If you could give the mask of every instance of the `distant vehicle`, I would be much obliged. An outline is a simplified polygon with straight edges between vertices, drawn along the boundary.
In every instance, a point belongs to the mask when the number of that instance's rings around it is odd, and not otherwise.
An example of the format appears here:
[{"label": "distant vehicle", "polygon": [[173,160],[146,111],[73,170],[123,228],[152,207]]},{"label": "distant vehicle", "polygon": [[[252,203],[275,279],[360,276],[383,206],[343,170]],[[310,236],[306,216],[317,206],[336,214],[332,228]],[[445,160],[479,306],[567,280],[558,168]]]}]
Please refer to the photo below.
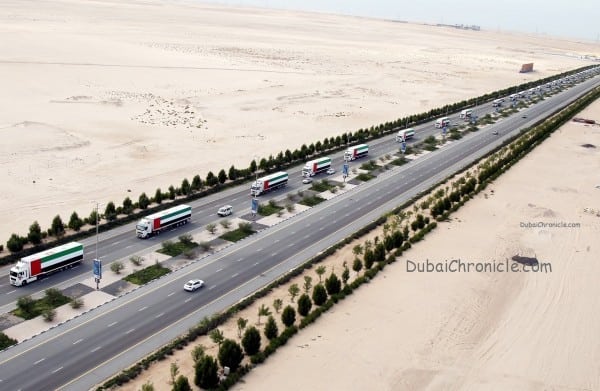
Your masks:
[{"label": "distant vehicle", "polygon": [[363,157],[368,155],[369,149],[368,145],[366,144],[359,144],[359,145],[352,147],[350,147],[345,151],[344,156],[344,160],[347,161],[355,160],[355,159]]},{"label": "distant vehicle", "polygon": [[510,98],[512,101],[516,101],[519,97],[519,94],[514,93],[516,94],[512,94],[511,93]]},{"label": "distant vehicle", "polygon": [[10,284],[16,286],[22,286],[27,284],[54,272],[66,269],[80,263],[83,259],[83,245],[76,242],[71,242],[45,251],[22,258],[10,269],[9,276]]},{"label": "distant vehicle", "polygon": [[325,171],[329,169],[331,165],[331,158],[327,157],[323,157],[321,158],[309,161],[306,163],[302,170],[302,176],[307,177],[313,176],[317,174]]},{"label": "distant vehicle", "polygon": [[495,130],[491,133],[494,135],[498,135],[498,131],[496,130]]},{"label": "distant vehicle", "polygon": [[523,118],[525,119],[528,118],[527,114],[523,114],[522,117]]},{"label": "distant vehicle", "polygon": [[184,284],[184,290],[187,291],[192,292],[199,289],[204,285],[204,281],[199,279],[194,279],[189,281]]},{"label": "distant vehicle", "polygon": [[233,213],[233,207],[230,205],[226,205],[220,208],[219,209],[217,213],[219,216],[224,217],[229,215]]},{"label": "distant vehicle", "polygon": [[312,178],[308,177],[304,177],[306,178],[303,178],[302,183],[304,184],[308,184],[312,183],[313,179],[312,181]]},{"label": "distant vehicle", "polygon": [[395,138],[397,142],[402,142],[407,140],[413,138],[415,133],[414,129],[410,128],[407,129],[401,130],[400,130],[397,134]]},{"label": "distant vehicle", "polygon": [[336,172],[335,169],[331,168],[330,168],[325,172],[329,175],[334,174]]},{"label": "distant vehicle", "polygon": [[277,172],[258,179],[254,184],[252,184],[250,192],[251,196],[258,196],[264,193],[278,188],[283,187],[287,184],[288,180],[288,174],[285,172]]},{"label": "distant vehicle", "polygon": [[473,110],[471,109],[465,109],[461,111],[459,115],[459,118],[463,119],[467,119],[470,118],[473,112]]},{"label": "distant vehicle", "polygon": [[492,102],[492,107],[498,107],[502,105],[502,101],[501,99],[497,99]]},{"label": "distant vehicle", "polygon": [[435,123],[435,128],[441,128],[446,127],[450,125],[450,119],[447,117],[443,117],[438,119],[437,119]]},{"label": "distant vehicle", "polygon": [[187,205],[179,205],[147,216],[141,219],[136,226],[136,235],[140,238],[147,238],[152,235],[158,233],[167,228],[187,224],[191,219],[191,207]]}]

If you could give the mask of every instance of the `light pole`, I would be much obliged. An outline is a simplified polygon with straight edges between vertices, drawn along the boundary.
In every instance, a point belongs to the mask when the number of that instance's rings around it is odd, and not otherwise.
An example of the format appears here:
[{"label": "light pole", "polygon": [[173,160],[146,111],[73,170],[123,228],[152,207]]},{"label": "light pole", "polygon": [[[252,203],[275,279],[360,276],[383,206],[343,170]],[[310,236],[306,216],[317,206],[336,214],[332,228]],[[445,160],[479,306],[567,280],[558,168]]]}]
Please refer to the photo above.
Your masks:
[{"label": "light pole", "polygon": [[96,290],[99,290],[99,284],[101,276],[101,266],[100,261],[98,258],[98,253],[99,231],[99,202],[93,201],[96,205],[96,239],[95,252],[94,267],[94,271],[96,286]]}]

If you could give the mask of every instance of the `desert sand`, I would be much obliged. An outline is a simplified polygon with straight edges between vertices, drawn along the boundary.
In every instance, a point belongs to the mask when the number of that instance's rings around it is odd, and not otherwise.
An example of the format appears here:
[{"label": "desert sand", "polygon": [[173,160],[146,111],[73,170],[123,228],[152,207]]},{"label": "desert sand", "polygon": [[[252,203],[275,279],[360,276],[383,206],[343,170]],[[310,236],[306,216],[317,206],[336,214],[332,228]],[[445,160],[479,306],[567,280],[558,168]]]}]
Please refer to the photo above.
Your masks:
[{"label": "desert sand", "polygon": [[[600,388],[600,370],[595,364],[600,358],[597,331],[600,327],[600,287],[597,282],[600,228],[600,127],[571,123],[565,125],[550,138],[446,221],[376,277],[297,335],[265,363],[255,368],[233,389],[240,390],[462,390],[594,390]],[[190,351],[198,345],[203,345],[209,355],[217,356],[217,345],[205,335],[167,359],[156,363],[121,389],[135,391],[148,381],[158,389],[169,389],[170,363],[177,363],[180,372],[193,382],[194,374]],[[262,298],[219,328],[227,338],[237,339],[236,319],[240,316],[262,330],[257,318],[257,308],[263,304],[272,309],[275,298],[294,306],[287,291],[290,284],[304,285],[302,274]],[[478,272],[408,272],[409,261],[439,263],[451,260],[467,263],[496,265],[496,271]],[[383,236],[380,228],[353,242],[321,263],[340,275],[344,262],[350,265],[353,259],[352,247]],[[519,265],[509,260],[515,255],[538,258],[539,268],[500,270],[500,264]],[[587,118],[600,119],[600,101],[579,114]],[[523,227],[528,223],[570,223],[568,227]],[[304,272],[316,282],[318,277],[313,268]]]},{"label": "desert sand", "polygon": [[[57,213],[66,221],[74,210],[84,218],[95,208],[93,201],[120,205],[126,196],[136,199],[143,191],[152,196],[156,189],[180,184],[183,179],[234,166],[245,168],[255,156],[260,158],[347,131],[367,127],[494,90],[590,64],[578,56],[598,53],[598,44],[486,31],[473,31],[343,16],[206,5],[195,2],[79,0],[27,1],[3,1],[0,17],[0,73],[3,81],[0,93],[0,181],[3,185],[0,207],[0,242],[14,232],[24,236],[34,219],[46,230]],[[521,63],[535,62],[535,73],[518,74]]]}]

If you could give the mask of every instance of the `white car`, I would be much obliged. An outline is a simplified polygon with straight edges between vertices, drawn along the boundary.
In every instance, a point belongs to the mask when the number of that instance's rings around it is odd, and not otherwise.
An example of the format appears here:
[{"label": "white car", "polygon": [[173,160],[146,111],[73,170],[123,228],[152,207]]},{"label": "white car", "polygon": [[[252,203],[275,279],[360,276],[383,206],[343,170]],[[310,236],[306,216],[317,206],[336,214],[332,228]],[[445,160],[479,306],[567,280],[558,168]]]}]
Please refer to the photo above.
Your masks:
[{"label": "white car", "polygon": [[309,177],[305,177],[304,179],[303,177],[302,183],[304,184],[308,184],[312,183],[313,180]]},{"label": "white car", "polygon": [[496,130],[495,130],[491,133],[494,135],[498,135],[498,131]]},{"label": "white car", "polygon": [[233,207],[230,205],[225,205],[218,210],[217,214],[222,217],[227,216],[233,213]]},{"label": "white car", "polygon": [[204,285],[204,281],[199,279],[194,279],[185,283],[184,288],[184,290],[191,292],[195,291],[195,290],[199,289]]},{"label": "white car", "polygon": [[334,174],[336,172],[335,169],[331,168],[330,168],[325,172],[329,175]]}]

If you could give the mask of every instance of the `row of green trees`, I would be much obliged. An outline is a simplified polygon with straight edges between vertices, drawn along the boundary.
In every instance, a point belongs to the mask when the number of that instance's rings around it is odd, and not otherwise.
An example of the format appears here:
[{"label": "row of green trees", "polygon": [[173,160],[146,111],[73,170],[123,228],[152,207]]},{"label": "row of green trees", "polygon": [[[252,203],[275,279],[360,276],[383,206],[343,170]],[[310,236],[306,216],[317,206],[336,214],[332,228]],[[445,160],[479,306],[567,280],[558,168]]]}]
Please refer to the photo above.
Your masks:
[{"label": "row of green trees", "polygon": [[259,171],[264,173],[281,169],[309,158],[324,154],[344,147],[349,144],[370,140],[393,132],[401,128],[424,122],[443,114],[453,112],[509,94],[518,90],[528,89],[581,71],[592,66],[588,66],[561,74],[507,88],[430,110],[419,114],[411,115],[354,132],[348,132],[306,145],[292,151],[288,149],[260,160],[258,164],[254,159],[246,169],[238,169],[232,165],[227,172],[222,168],[216,175],[210,170],[204,179],[198,174],[193,177],[191,182],[185,177],[179,187],[170,186],[166,192],[158,188],[152,197],[143,192],[135,202],[127,196],[118,207],[113,201],[107,202],[103,215],[97,216],[94,209],[87,218],[82,218],[74,211],[66,225],[58,215],[52,221],[50,228],[43,232],[37,220],[30,226],[29,233],[25,236],[13,233],[7,241],[7,249],[13,254],[18,255],[23,249],[25,245],[30,244],[35,247],[30,252],[41,250],[43,239],[54,238],[55,242],[65,236],[67,227],[77,233],[84,225],[95,225],[97,217],[104,224],[116,221],[121,215],[125,221],[132,216],[136,210],[144,211],[154,204],[156,209],[166,200],[174,201],[178,198],[195,198],[214,191],[227,183],[236,184],[249,179]]}]

